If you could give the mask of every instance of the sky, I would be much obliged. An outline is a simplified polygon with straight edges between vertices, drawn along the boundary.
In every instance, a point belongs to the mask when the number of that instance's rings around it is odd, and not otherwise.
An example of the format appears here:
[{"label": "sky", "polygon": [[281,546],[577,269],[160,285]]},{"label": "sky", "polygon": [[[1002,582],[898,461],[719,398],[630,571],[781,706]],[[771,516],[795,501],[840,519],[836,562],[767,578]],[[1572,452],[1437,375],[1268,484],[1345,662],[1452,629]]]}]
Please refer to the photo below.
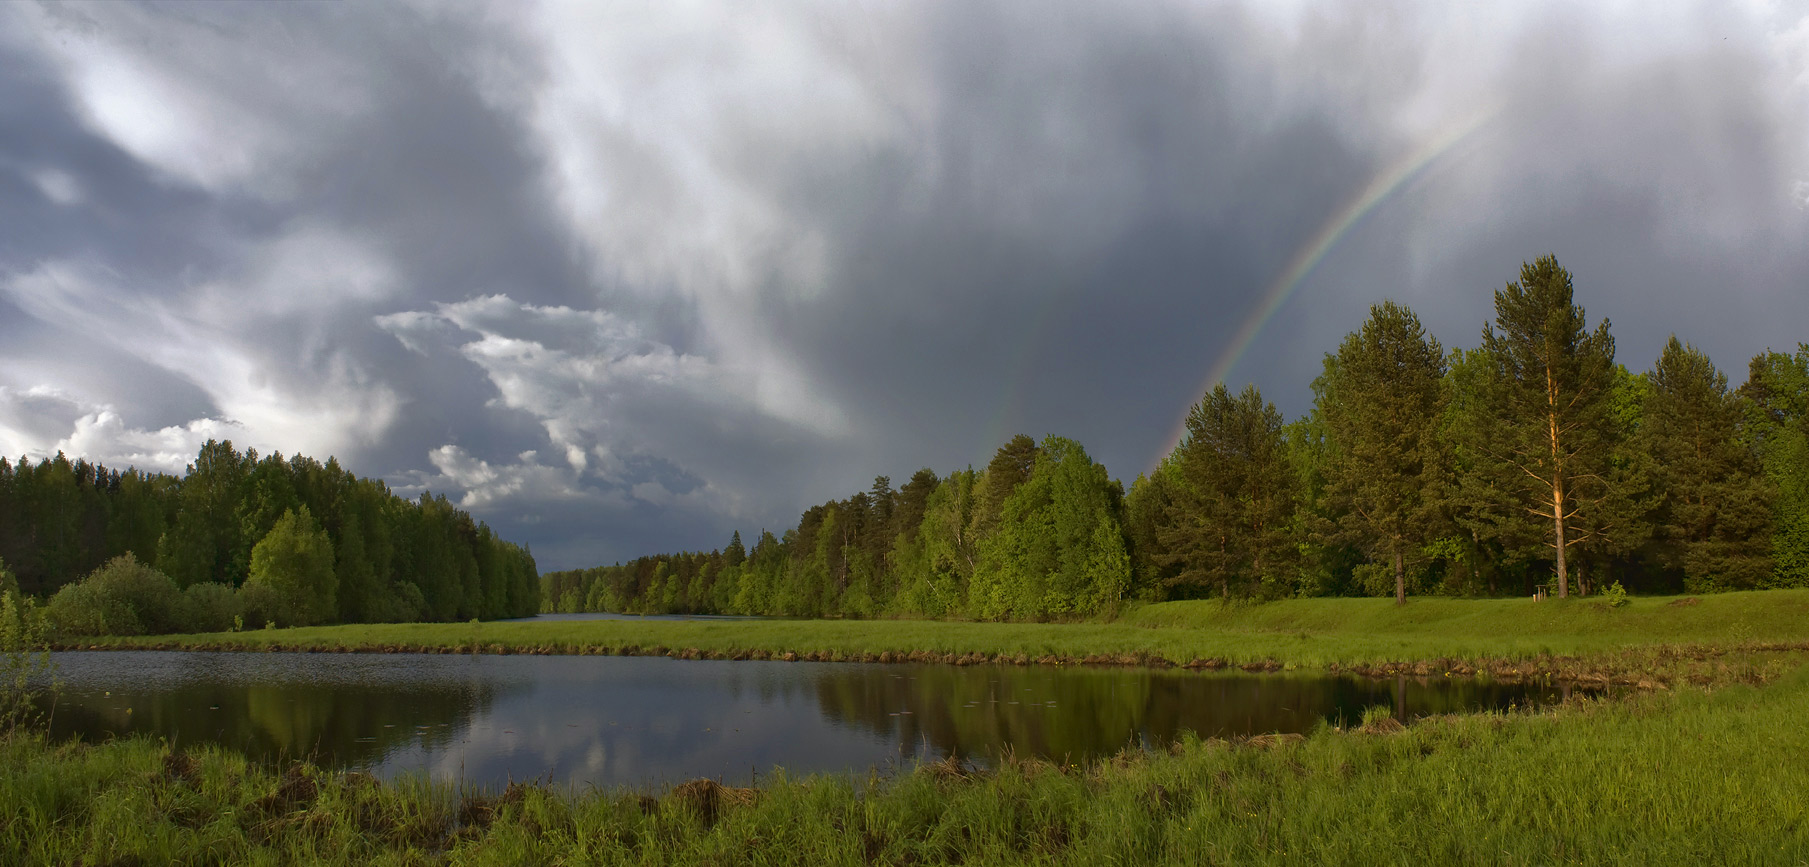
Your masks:
[{"label": "sky", "polygon": [[0,455],[68,455],[179,474],[205,440],[339,461],[406,494],[440,493],[535,553],[542,570],[595,565],[793,526],[802,508],[868,488],[875,476],[982,465],[1011,434],[1071,436],[1127,483],[1171,449],[1184,413],[1215,381],[1256,386],[1289,417],[1306,412],[1323,357],[1384,298],[1408,304],[1447,348],[1476,346],[1498,290],[1532,258],[1557,255],[1592,321],[1609,318],[1624,364],[1646,371],[1671,333],[1704,349],[1738,384],[1753,353],[1809,342],[1809,3],[1799,2],[1065,2],[393,2],[0,4]]}]

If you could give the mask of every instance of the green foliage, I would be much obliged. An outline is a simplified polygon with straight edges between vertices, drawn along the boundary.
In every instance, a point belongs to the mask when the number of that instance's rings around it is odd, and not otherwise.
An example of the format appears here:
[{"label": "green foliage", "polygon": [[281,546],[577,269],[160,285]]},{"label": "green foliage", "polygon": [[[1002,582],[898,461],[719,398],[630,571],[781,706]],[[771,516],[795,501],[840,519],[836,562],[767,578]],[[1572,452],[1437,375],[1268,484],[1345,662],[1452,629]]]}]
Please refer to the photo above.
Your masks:
[{"label": "green foliage", "polygon": [[1751,360],[1748,381],[1739,390],[1747,415],[1744,433],[1761,456],[1765,474],[1774,490],[1771,586],[1809,587],[1809,344],[1800,344],[1795,354],[1770,351],[1760,353]]},{"label": "green foliage", "polygon": [[1355,546],[1375,561],[1388,563],[1396,602],[1405,602],[1407,568],[1439,528],[1445,462],[1435,428],[1443,408],[1444,353],[1438,342],[1427,336],[1417,317],[1407,308],[1386,301],[1372,308],[1369,321],[1345,339],[1335,358],[1328,358],[1318,407],[1326,427],[1325,501],[1333,516],[1331,541]]},{"label": "green foliage", "polygon": [[1174,453],[1178,481],[1156,538],[1161,549],[1156,562],[1176,568],[1169,584],[1211,589],[1226,597],[1236,594],[1273,597],[1292,593],[1292,558],[1296,551],[1290,531],[1296,503],[1294,471],[1290,466],[1280,413],[1252,385],[1234,398],[1221,382],[1191,409],[1186,422],[1187,434]]},{"label": "green foliage", "polygon": [[283,625],[305,625],[330,620],[336,609],[336,577],[333,571],[334,556],[331,541],[317,525],[305,505],[299,511],[287,510],[251,552],[251,572],[246,587],[269,588],[277,598],[273,620]]},{"label": "green foliage", "polygon": [[1129,584],[1129,560],[1118,519],[1120,489],[1077,442],[1050,435],[1035,451],[1031,473],[1006,496],[992,533],[981,546],[981,555],[972,579],[970,602],[979,616],[990,619],[1041,619],[1102,611],[1117,603]]},{"label": "green foliage", "polygon": [[1740,435],[1745,412],[1723,375],[1702,352],[1671,337],[1658,361],[1652,381],[1654,386],[1641,435],[1656,468],[1664,498],[1658,514],[1659,561],[1684,573],[1687,586],[1694,591],[1764,587],[1773,572],[1769,549],[1773,492],[1751,440]]},{"label": "green foliage", "polygon": [[[173,579],[178,589],[207,584],[237,588],[249,579],[252,552],[286,512],[307,508],[332,544],[336,591],[335,610],[310,613],[314,619],[352,621],[487,618],[526,616],[539,609],[539,580],[530,553],[503,540],[440,497],[423,495],[417,502],[398,499],[382,482],[354,477],[335,462],[236,451],[230,442],[208,442],[183,477],[116,471],[59,455],[39,462],[0,460],[0,552],[22,592],[47,598],[115,557],[129,554]],[[204,591],[213,610],[226,603],[220,591]]]},{"label": "green foliage", "polygon": [[[1386,301],[1326,359],[1310,414],[1287,424],[1253,387],[1235,395],[1219,383],[1190,410],[1185,438],[1154,470],[1133,480],[1128,495],[1096,465],[1049,453],[1081,447],[1066,440],[1013,436],[978,473],[971,467],[941,477],[926,468],[898,490],[882,475],[866,490],[804,510],[796,526],[746,552],[735,535],[726,551],[656,555],[613,566],[548,574],[540,591],[548,610],[656,611],[845,617],[908,616],[1031,619],[1107,616],[1123,600],[1373,594],[1528,595],[1556,573],[1559,596],[1620,582],[1643,593],[1809,585],[1809,343],[1795,354],[1763,353],[1737,397],[1702,354],[1679,344],[1651,372],[1635,373],[1618,363],[1606,319],[1591,329],[1568,272],[1549,256],[1524,265],[1517,280],[1495,293],[1495,315],[1477,348],[1445,352],[1409,309]],[[435,613],[462,604],[459,591],[432,583],[461,569],[421,556],[414,565]]]},{"label": "green foliage", "polygon": [[1609,468],[1620,434],[1612,425],[1615,344],[1605,320],[1589,332],[1585,311],[1574,302],[1571,276],[1550,255],[1523,266],[1520,280],[1495,293],[1496,321],[1484,329],[1474,372],[1463,383],[1474,391],[1457,404],[1467,413],[1457,430],[1472,460],[1478,487],[1496,491],[1504,501],[1485,508],[1488,522],[1479,526],[1521,548],[1529,538],[1540,538],[1555,560],[1559,596],[1568,595],[1572,549],[1601,539],[1608,525],[1599,519],[1609,500],[1621,492]]},{"label": "green foliage", "polygon": [[44,610],[28,597],[23,597],[13,588],[0,588],[0,735],[6,735],[35,721],[32,699],[33,691],[54,669],[47,642],[48,625]]},{"label": "green foliage", "polygon": [[48,607],[49,618],[59,634],[77,636],[159,634],[183,631],[182,594],[168,576],[138,561],[134,555],[128,553],[110,561],[80,581],[66,586],[53,596]]},{"label": "green foliage", "polygon": [[1611,608],[1623,608],[1630,604],[1630,599],[1628,593],[1619,581],[1614,581],[1602,595],[1602,601]]},{"label": "green foliage", "polygon": [[180,622],[184,632],[201,633],[230,631],[236,623],[242,623],[244,604],[238,591],[226,585],[208,582],[189,586],[182,591]]},{"label": "green foliage", "polygon": [[1125,498],[1125,532],[1130,551],[1132,586],[1128,595],[1146,602],[1158,601],[1174,577],[1177,567],[1164,562],[1160,557],[1162,550],[1159,534],[1173,501],[1174,487],[1177,483],[1177,463],[1165,459],[1148,476],[1140,474],[1133,482]]}]

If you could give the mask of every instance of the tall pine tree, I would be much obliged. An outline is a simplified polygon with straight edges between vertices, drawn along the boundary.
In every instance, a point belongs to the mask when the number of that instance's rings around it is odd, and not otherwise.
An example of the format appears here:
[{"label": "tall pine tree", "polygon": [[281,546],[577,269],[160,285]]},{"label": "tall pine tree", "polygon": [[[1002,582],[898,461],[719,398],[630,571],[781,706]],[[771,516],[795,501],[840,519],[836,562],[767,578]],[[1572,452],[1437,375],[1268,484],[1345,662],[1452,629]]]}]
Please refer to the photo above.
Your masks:
[{"label": "tall pine tree", "polygon": [[1572,276],[1550,255],[1523,266],[1520,279],[1495,293],[1496,323],[1483,329],[1481,348],[1489,365],[1483,400],[1485,429],[1474,445],[1503,469],[1498,478],[1522,511],[1511,518],[1544,523],[1553,552],[1559,597],[1569,595],[1570,549],[1590,539],[1591,514],[1613,494],[1608,472],[1616,437],[1611,414],[1615,345],[1606,319],[1589,332],[1584,309],[1574,303]]}]

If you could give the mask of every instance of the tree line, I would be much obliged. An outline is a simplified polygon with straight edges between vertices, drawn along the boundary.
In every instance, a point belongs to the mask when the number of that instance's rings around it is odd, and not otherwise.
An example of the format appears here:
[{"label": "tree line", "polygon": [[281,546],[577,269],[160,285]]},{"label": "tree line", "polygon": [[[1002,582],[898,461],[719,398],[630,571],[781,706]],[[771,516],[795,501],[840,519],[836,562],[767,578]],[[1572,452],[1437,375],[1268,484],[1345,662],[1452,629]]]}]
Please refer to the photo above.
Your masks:
[{"label": "tree line", "polygon": [[1325,359],[1310,412],[1290,422],[1252,386],[1235,393],[1219,383],[1190,409],[1182,442],[1152,471],[1125,488],[1070,439],[1013,437],[982,470],[919,471],[897,490],[881,475],[867,491],[809,508],[781,537],[764,530],[749,551],[737,531],[724,550],[643,557],[626,563],[541,576],[546,610],[830,616],[961,616],[991,619],[1045,619],[1107,612],[1124,600],[1355,595],[1589,593],[1617,584],[1650,593],[1809,586],[1809,344],[1752,358],[1746,383],[1737,389],[1703,352],[1673,336],[1648,372],[1634,373],[1618,360],[1608,320],[1590,324],[1567,271],[1549,256],[1523,266],[1519,279],[1494,293],[1495,315],[1475,348],[1446,351],[1406,306],[1385,301]]},{"label": "tree line", "polygon": [[208,441],[182,477],[131,469],[120,471],[60,454],[38,461],[0,459],[0,578],[24,594],[51,598],[50,613],[63,632],[95,633],[190,631],[248,623],[253,626],[345,622],[485,619],[532,615],[540,609],[538,572],[530,552],[503,539],[440,496],[398,497],[380,480],[357,477],[336,462],[235,450],[230,441]]}]

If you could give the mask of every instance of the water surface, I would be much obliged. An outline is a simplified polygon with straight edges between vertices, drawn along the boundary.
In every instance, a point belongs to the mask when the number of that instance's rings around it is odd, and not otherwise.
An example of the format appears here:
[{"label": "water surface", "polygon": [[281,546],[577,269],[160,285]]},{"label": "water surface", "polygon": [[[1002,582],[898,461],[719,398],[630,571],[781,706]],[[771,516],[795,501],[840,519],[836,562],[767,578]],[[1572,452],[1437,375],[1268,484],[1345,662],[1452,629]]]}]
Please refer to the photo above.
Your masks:
[{"label": "water surface", "polygon": [[67,652],[54,654],[63,688],[54,710],[53,732],[95,740],[142,731],[182,744],[220,743],[264,761],[306,756],[328,767],[363,769],[388,778],[411,772],[489,787],[530,779],[580,786],[658,786],[706,776],[741,785],[775,773],[863,772],[953,755],[986,764],[1008,749],[1017,755],[1081,761],[1131,748],[1163,748],[1189,730],[1203,737],[1309,731],[1322,721],[1356,721],[1369,706],[1389,706],[1403,720],[1428,714],[1544,704],[1564,697],[1563,687],[1495,684],[1452,678],[1378,680],[1344,677],[1031,666],[693,661],[646,657],[160,652]]}]

